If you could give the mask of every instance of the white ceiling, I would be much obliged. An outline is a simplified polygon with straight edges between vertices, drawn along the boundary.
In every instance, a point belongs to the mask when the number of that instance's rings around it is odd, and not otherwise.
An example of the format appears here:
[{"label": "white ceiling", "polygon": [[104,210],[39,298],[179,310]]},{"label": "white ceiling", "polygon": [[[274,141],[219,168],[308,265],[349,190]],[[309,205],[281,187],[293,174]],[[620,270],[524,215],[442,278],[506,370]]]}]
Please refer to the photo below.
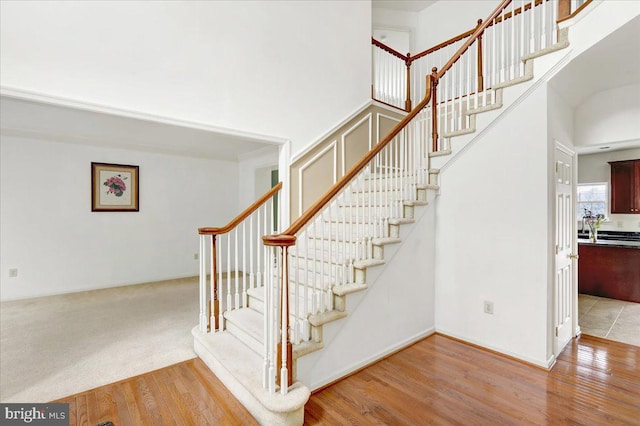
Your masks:
[{"label": "white ceiling", "polygon": [[81,144],[161,153],[211,159],[234,161],[253,152],[269,149],[277,149],[273,142],[266,142],[250,136],[239,136],[211,129],[169,124],[156,121],[91,111],[51,104],[31,101],[3,96],[0,100],[0,128],[3,135],[37,138],[56,142]]},{"label": "white ceiling", "polygon": [[399,10],[411,12],[418,12],[432,5],[439,0],[372,0],[372,8],[381,8]]}]

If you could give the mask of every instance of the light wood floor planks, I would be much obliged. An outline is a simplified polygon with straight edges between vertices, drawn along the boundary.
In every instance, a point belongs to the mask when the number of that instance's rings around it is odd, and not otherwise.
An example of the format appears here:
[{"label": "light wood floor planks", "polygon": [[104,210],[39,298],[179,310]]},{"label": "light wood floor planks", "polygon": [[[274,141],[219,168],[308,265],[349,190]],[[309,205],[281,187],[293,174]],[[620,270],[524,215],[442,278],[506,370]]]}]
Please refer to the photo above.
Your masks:
[{"label": "light wood floor planks", "polygon": [[[305,409],[305,425],[428,425],[433,424],[492,425],[640,425],[640,347],[585,336],[569,344],[550,372],[436,334],[331,386],[313,394]],[[200,360],[195,359],[57,401],[70,404],[70,425],[93,425],[110,420],[116,425],[249,425],[257,423]]]},{"label": "light wood floor planks", "polygon": [[200,359],[194,359],[135,377],[55,401],[70,404],[70,425],[96,425],[110,420],[116,426],[179,425],[257,425],[257,423],[245,408],[232,395]]},{"label": "light wood floor planks", "polygon": [[640,425],[640,347],[602,340],[585,336],[570,343],[563,352],[550,372],[438,335],[434,335],[364,370],[312,395],[305,408],[305,425],[362,425],[375,424],[398,425],[454,424],[471,425],[557,425],[561,424],[582,425]]}]

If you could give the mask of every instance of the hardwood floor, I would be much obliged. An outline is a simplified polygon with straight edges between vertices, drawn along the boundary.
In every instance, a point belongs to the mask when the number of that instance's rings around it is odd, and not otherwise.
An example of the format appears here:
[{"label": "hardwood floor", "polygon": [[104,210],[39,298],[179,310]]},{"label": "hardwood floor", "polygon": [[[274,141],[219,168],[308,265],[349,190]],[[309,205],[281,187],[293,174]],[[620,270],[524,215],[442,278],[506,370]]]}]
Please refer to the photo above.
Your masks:
[{"label": "hardwood floor", "polygon": [[510,424],[554,425],[561,424],[584,425],[640,425],[640,347],[583,337],[569,344],[551,371],[538,368],[485,351],[436,334],[362,371],[312,395],[305,408],[305,425],[380,424],[409,425],[444,424],[483,425]]},{"label": "hardwood floor", "polygon": [[201,360],[196,358],[158,370],[56,401],[70,404],[70,425],[96,425],[109,421],[116,426],[137,425],[254,425],[258,424],[246,409],[233,396]]},{"label": "hardwood floor", "polygon": [[[521,424],[544,425],[640,425],[640,347],[584,336],[568,345],[550,372],[476,348],[440,335],[434,335],[327,388],[313,394],[305,408],[305,425],[366,425],[373,424],[396,425],[456,424],[471,425]],[[93,425],[110,420],[116,425],[249,425],[257,423],[199,359],[182,363],[57,401],[70,403],[71,425]]]}]

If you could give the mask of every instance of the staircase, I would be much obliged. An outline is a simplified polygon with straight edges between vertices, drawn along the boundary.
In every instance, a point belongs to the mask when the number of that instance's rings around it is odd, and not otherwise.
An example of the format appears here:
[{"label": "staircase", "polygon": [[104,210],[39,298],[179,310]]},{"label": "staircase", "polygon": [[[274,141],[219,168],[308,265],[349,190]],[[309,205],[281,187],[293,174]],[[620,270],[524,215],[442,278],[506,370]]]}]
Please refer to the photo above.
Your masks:
[{"label": "staircase", "polygon": [[[543,76],[563,60],[562,49],[568,46],[567,30],[555,31],[555,26],[534,36],[535,7],[545,7],[546,2],[520,2],[521,8],[505,0],[461,46],[456,56],[430,75],[426,96],[395,128],[319,200],[288,228],[277,235],[273,221],[273,201],[281,187],[269,192],[225,228],[201,228],[200,325],[193,329],[195,351],[261,424],[303,424],[305,403],[311,392],[304,383],[315,388],[331,380],[314,371],[329,363],[342,375],[357,368],[349,354],[337,347],[339,329],[346,327],[350,316],[357,312],[359,323],[375,324],[377,312],[361,308],[373,286],[382,286],[379,279],[390,266],[390,261],[419,227],[433,227],[433,202],[439,191],[439,172],[460,152],[473,143],[475,137],[507,111]],[[432,326],[419,333],[399,333],[398,341],[374,354],[379,357],[434,331]],[[484,58],[489,67],[482,83],[475,71],[478,58]],[[484,34],[485,50],[478,49],[478,41]]]}]

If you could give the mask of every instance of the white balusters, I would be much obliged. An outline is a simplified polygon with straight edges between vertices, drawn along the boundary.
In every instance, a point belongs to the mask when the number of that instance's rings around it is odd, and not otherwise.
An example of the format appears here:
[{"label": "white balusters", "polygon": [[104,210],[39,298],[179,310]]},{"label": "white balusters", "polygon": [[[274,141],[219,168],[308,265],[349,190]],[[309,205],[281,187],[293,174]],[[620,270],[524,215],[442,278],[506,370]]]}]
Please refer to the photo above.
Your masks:
[{"label": "white balusters", "polygon": [[404,60],[386,51],[375,45],[372,45],[373,79],[372,77],[373,93],[373,98],[402,109],[405,107],[406,87],[406,68]]}]

